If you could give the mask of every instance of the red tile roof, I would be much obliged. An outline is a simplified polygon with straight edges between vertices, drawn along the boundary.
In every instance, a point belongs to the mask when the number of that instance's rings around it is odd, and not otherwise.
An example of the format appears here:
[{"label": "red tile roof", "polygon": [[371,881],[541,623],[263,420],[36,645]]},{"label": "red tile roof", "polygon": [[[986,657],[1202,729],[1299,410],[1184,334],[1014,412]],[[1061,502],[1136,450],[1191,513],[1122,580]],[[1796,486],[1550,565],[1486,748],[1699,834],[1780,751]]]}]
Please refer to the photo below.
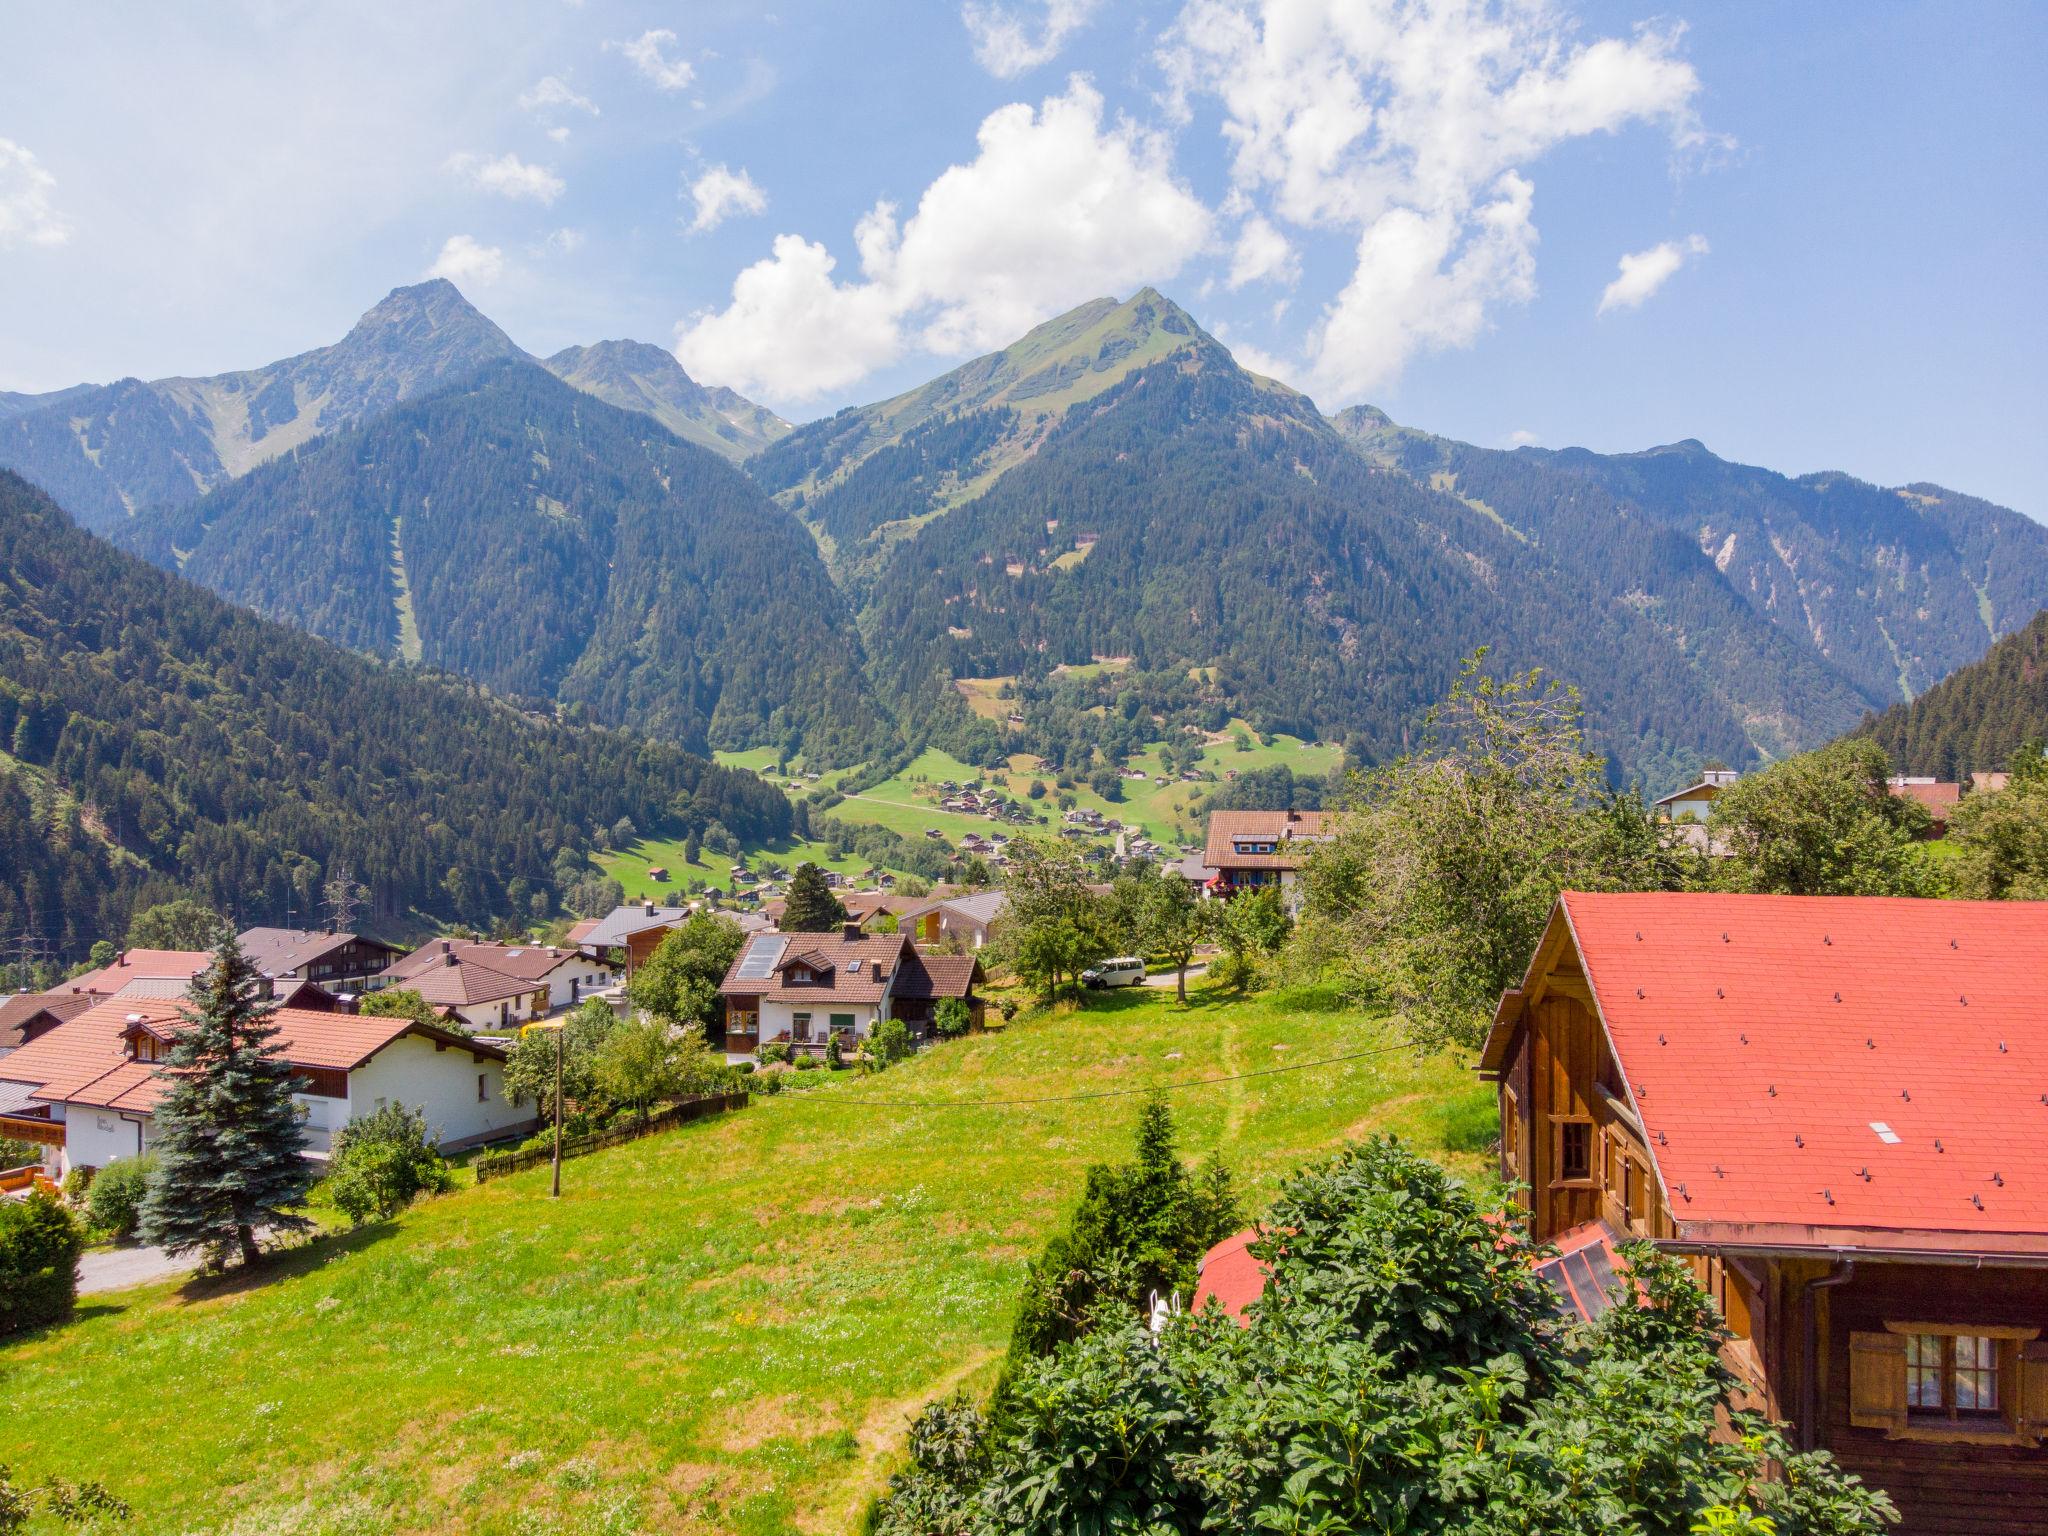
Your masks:
[{"label": "red tile roof", "polygon": [[20,993],[0,1001],[0,1052],[22,1045],[32,1029],[39,1033],[38,1022],[61,1022],[92,1006],[95,999],[87,995]]},{"label": "red tile roof", "polygon": [[[1210,868],[1245,868],[1299,869],[1313,850],[1308,846],[1292,847],[1295,839],[1318,841],[1327,837],[1333,829],[1329,812],[1312,811],[1216,811],[1209,815],[1204,863]],[[1233,844],[1238,840],[1274,841],[1277,850],[1271,854],[1238,853]]]},{"label": "red tile roof", "polygon": [[[164,999],[111,999],[98,1004],[0,1060],[0,1080],[37,1084],[31,1097],[42,1102],[68,1102],[146,1112],[162,1094],[163,1086],[152,1063],[128,1060],[124,1036],[137,1021],[154,1034],[166,1038],[184,1025],[178,1002]],[[273,1012],[278,1044],[293,1067],[352,1071],[400,1037],[413,1033],[502,1061],[505,1054],[494,1047],[421,1026],[408,1019],[282,1008]]]},{"label": "red tile roof", "polygon": [[477,964],[502,975],[517,978],[530,984],[542,980],[564,963],[582,959],[576,949],[526,943],[514,944],[460,940],[433,940],[393,962],[382,974],[391,981],[402,981],[443,964],[451,953],[459,966]]},{"label": "red tile roof", "polygon": [[2048,1253],[2048,902],[1975,902],[1873,898],[1567,893],[1560,902],[1681,1234],[1701,1241],[1779,1246],[1833,1245]]},{"label": "red tile roof", "polygon": [[1189,1311],[1199,1316],[1212,1302],[1241,1326],[1250,1326],[1243,1314],[1246,1307],[1262,1295],[1268,1278],[1268,1267],[1248,1253],[1248,1245],[1262,1236],[1256,1227],[1242,1230],[1214,1245],[1202,1258]]},{"label": "red tile roof", "polygon": [[50,995],[83,994],[110,996],[132,981],[140,979],[189,979],[207,968],[213,959],[211,952],[137,949],[122,952],[113,964],[71,979],[50,990]]},{"label": "red tile roof", "polygon": [[1927,808],[1936,824],[1945,824],[1953,810],[1960,801],[1962,793],[1960,783],[1907,779],[1891,780],[1889,786],[1893,795],[1915,800]]},{"label": "red tile roof", "polygon": [[967,998],[982,975],[980,962],[972,955],[926,954],[913,949],[903,960],[893,995],[907,999]]},{"label": "red tile roof", "polygon": [[[835,934],[789,934],[770,977],[739,977],[752,946],[735,959],[720,987],[726,996],[755,997],[796,1004],[833,1002],[868,1004],[880,1002],[899,959],[911,947],[908,935],[896,934],[847,939]],[[804,961],[819,979],[811,982],[793,982],[785,975],[790,965]]]}]

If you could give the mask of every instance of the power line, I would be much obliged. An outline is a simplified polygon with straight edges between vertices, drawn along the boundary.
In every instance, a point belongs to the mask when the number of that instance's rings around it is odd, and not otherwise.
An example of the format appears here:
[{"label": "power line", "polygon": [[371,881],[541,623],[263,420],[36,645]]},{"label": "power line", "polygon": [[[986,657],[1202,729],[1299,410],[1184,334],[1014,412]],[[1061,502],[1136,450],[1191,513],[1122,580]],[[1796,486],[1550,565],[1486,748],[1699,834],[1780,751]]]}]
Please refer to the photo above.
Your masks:
[{"label": "power line", "polygon": [[1133,1088],[1094,1091],[1076,1094],[1004,1099],[946,1100],[911,1100],[856,1097],[834,1101],[840,1104],[859,1107],[942,1110],[999,1107],[1023,1107],[1141,1096],[1155,1092],[1168,1093],[1305,1070],[1393,1053],[1408,1048],[1404,1041],[1366,1050],[1221,1076]]}]

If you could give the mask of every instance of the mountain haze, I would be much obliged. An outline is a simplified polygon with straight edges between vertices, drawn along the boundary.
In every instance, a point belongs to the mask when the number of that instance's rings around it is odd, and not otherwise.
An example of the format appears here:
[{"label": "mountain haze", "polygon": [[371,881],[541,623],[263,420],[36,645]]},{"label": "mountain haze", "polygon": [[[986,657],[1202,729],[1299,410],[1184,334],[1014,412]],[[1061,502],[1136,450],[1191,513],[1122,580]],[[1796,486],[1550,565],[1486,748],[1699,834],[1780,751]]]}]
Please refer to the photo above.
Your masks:
[{"label": "mountain haze", "polygon": [[565,349],[545,359],[545,367],[567,383],[613,405],[648,414],[678,436],[737,463],[792,432],[789,422],[724,387],[708,388],[691,379],[671,353],[650,344],[624,339]]},{"label": "mountain haze", "polygon": [[118,541],[233,600],[362,652],[458,671],[505,695],[583,705],[602,722],[631,725],[698,750],[806,740],[815,753],[845,760],[875,750],[883,728],[863,675],[851,616],[802,527],[717,455],[678,440],[646,415],[614,408],[562,383],[534,362],[502,361],[457,385],[286,457],[185,506],[146,513],[117,530]]}]

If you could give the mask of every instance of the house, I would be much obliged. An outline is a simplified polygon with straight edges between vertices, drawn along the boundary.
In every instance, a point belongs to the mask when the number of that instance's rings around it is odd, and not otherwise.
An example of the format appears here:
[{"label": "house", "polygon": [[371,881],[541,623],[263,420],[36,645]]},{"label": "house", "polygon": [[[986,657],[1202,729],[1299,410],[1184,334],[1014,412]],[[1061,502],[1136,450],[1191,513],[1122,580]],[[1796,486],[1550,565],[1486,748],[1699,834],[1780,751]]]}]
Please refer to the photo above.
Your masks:
[{"label": "house", "polygon": [[979,1025],[984,1005],[974,990],[983,973],[971,956],[921,956],[907,934],[868,936],[850,921],[839,934],[765,934],[754,937],[729,969],[720,989],[724,1007],[725,1047],[730,1057],[751,1054],[761,1044],[784,1040],[797,1050],[821,1053],[834,1035],[848,1046],[868,1036],[877,1022],[900,1018],[921,1038],[939,1001],[950,996],[966,1002]]},{"label": "house", "polygon": [[396,961],[380,975],[381,986],[411,989],[448,1018],[459,1018],[466,1027],[478,1030],[500,1030],[574,1006],[586,996],[612,986],[614,978],[609,961],[572,949],[545,945],[436,939]]},{"label": "house", "polygon": [[967,949],[981,949],[987,942],[994,924],[1007,907],[1007,896],[1003,891],[994,890],[930,898],[900,914],[899,923],[903,931],[912,933],[920,944],[937,944],[955,936]]},{"label": "house", "polygon": [[1231,811],[1216,811],[1209,815],[1204,863],[1215,872],[1208,885],[1212,893],[1226,897],[1239,891],[1277,886],[1290,903],[1295,899],[1298,875],[1316,844],[1330,837],[1330,814],[1320,811]]},{"label": "house", "polygon": [[1801,1446],[1822,1448],[1899,1503],[1906,1534],[2048,1530],[2048,1097],[2048,903],[1569,892],[1558,900],[1520,986],[1502,996],[1479,1070],[1499,1085],[1502,1172],[1523,1187],[1534,1238],[1563,1246],[1595,1235],[1644,1238],[1689,1260],[1733,1331],[1725,1354],[1754,1405],[1791,1424]]},{"label": "house", "polygon": [[255,969],[274,983],[310,982],[330,993],[371,991],[378,976],[404,952],[396,946],[353,933],[258,926],[246,930],[239,935],[240,946]]},{"label": "house", "polygon": [[1936,840],[1946,835],[1949,817],[1961,799],[1962,789],[1959,783],[1940,781],[1932,777],[1898,776],[1887,780],[1888,788],[1894,796],[1915,800],[1929,811],[1931,823],[1924,836]]},{"label": "house", "polygon": [[56,995],[44,993],[19,993],[0,1001],[0,1057],[11,1052],[93,1005],[97,1000],[88,994]]},{"label": "house", "polygon": [[603,957],[616,950],[625,951],[625,977],[629,979],[637,968],[644,963],[666,934],[687,920],[694,908],[686,904],[673,905],[657,904],[651,900],[619,906],[605,916],[571,931],[571,938],[579,948],[594,957]]},{"label": "house", "polygon": [[1651,804],[1653,817],[1658,820],[1706,822],[1713,802],[1723,789],[1739,780],[1738,771],[1722,768],[1710,768],[1703,771],[1697,783],[1659,798]]},{"label": "house", "polygon": [[1994,793],[2002,791],[2008,787],[2011,775],[2005,771],[1994,771],[1978,770],[1971,773],[1970,792],[1974,794],[1981,793]]},{"label": "house", "polygon": [[120,951],[113,962],[102,968],[79,975],[48,990],[45,996],[78,995],[109,998],[136,981],[174,981],[183,984],[210,967],[213,957],[209,951],[185,951],[134,949]]},{"label": "house", "polygon": [[[533,1111],[507,1101],[503,1080],[504,1052],[491,1045],[406,1019],[280,1008],[271,1015],[278,1047],[301,1080],[294,1098],[305,1114],[308,1153],[326,1155],[334,1132],[350,1120],[396,1101],[419,1109],[445,1151],[525,1132],[537,1122]],[[17,1106],[0,1115],[0,1135],[42,1145],[45,1165],[57,1178],[82,1165],[96,1168],[148,1151],[154,1134],[152,1111],[166,1088],[157,1071],[184,1024],[178,1001],[114,998],[102,1000],[0,1060],[0,1103]]]}]

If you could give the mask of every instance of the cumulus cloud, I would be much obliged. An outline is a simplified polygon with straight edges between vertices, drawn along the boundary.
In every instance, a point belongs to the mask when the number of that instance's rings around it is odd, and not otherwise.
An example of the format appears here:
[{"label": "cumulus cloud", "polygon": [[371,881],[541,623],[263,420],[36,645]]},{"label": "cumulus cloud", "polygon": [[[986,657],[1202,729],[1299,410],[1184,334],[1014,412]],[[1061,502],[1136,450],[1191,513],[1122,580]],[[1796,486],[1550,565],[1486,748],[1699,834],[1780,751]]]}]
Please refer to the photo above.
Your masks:
[{"label": "cumulus cloud", "polygon": [[0,137],[0,250],[25,245],[52,247],[66,243],[71,233],[70,223],[54,208],[53,196],[57,181],[25,146]]},{"label": "cumulus cloud", "polygon": [[437,259],[424,275],[428,278],[444,278],[459,285],[469,283],[487,285],[496,280],[503,270],[504,262],[502,249],[492,246],[485,246],[469,235],[459,234],[447,238]]},{"label": "cumulus cloud", "polygon": [[695,207],[695,215],[690,226],[690,233],[701,233],[712,229],[734,213],[761,214],[767,206],[767,197],[744,168],[736,172],[721,164],[705,170],[688,188]]},{"label": "cumulus cloud", "polygon": [[1005,345],[1030,326],[1089,297],[1171,277],[1210,241],[1211,213],[1173,176],[1167,142],[1126,120],[1105,124],[1101,95],[1079,75],[1060,96],[1000,108],[982,121],[975,159],[949,167],[928,186],[907,221],[890,202],[877,203],[853,231],[862,280],[841,281],[824,246],[792,234],[776,239],[771,256],[740,274],[727,309],[700,315],[678,328],[678,355],[693,375],[793,403],[841,388],[913,347],[944,356]]},{"label": "cumulus cloud", "polygon": [[1536,445],[1540,443],[1540,438],[1538,434],[1528,429],[1516,429],[1508,434],[1506,441],[1510,448]]},{"label": "cumulus cloud", "polygon": [[1561,142],[1645,122],[1662,125],[1680,146],[1704,141],[1693,110],[1700,82],[1679,51],[1682,28],[1645,26],[1628,38],[1581,42],[1546,0],[1189,0],[1161,47],[1171,110],[1185,117],[1199,95],[1221,104],[1235,194],[1296,227],[1355,231],[1356,265],[1351,279],[1306,337],[1305,364],[1316,387],[1342,401],[1388,386],[1417,353],[1472,344],[1500,305],[1527,301],[1535,291],[1532,163]]},{"label": "cumulus cloud", "polygon": [[1298,261],[1292,244],[1284,234],[1262,215],[1254,214],[1241,227],[1233,251],[1227,286],[1233,290],[1261,281],[1293,282],[1298,274]]},{"label": "cumulus cloud", "polygon": [[452,155],[447,166],[478,189],[516,200],[530,200],[550,205],[566,188],[562,179],[544,167],[524,162],[510,152],[493,158],[467,153]]},{"label": "cumulus cloud", "polygon": [[542,78],[533,87],[518,98],[518,105],[524,111],[545,113],[555,109],[581,111],[594,117],[601,115],[599,107],[588,97],[579,93],[558,77],[550,75]]},{"label": "cumulus cloud", "polygon": [[685,59],[668,57],[667,49],[678,40],[674,31],[664,28],[646,30],[638,39],[606,45],[618,49],[642,76],[664,91],[680,91],[687,88],[695,78],[695,68]]},{"label": "cumulus cloud", "polygon": [[977,61],[992,74],[1007,80],[1046,63],[1056,57],[1070,36],[1086,24],[1098,0],[1039,0],[1034,4],[1008,5],[967,0],[960,14],[970,36]]},{"label": "cumulus cloud", "polygon": [[1691,258],[1707,254],[1709,247],[1705,237],[1695,234],[1682,241],[1666,241],[1643,251],[1623,255],[1619,260],[1617,277],[1604,288],[1596,313],[1605,314],[1612,310],[1637,308],[1650,298]]}]

